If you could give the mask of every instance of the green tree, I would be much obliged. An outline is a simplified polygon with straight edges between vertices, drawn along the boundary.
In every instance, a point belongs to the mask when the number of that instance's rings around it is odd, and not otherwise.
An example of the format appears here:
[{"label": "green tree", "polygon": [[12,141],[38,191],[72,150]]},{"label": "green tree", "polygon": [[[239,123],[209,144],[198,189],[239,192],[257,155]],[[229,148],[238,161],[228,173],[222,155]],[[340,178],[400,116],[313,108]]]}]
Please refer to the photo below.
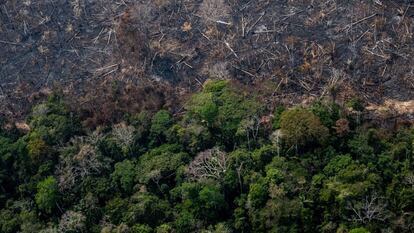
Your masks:
[{"label": "green tree", "polygon": [[355,111],[362,112],[364,110],[364,106],[362,100],[358,98],[352,98],[351,100],[347,101],[346,106],[350,108],[353,108],[351,109]]},{"label": "green tree", "polygon": [[146,224],[151,227],[155,227],[163,223],[168,222],[171,218],[171,209],[169,204],[167,201],[163,200],[152,194],[147,192],[140,192],[135,194],[131,197],[130,202],[127,209],[123,212],[123,222],[132,225],[136,223]]},{"label": "green tree", "polygon": [[252,153],[252,157],[255,161],[257,165],[257,167],[263,169],[268,163],[272,161],[273,157],[277,155],[277,153],[276,148],[275,148],[271,145],[263,145],[261,148],[257,149]]},{"label": "green tree", "polygon": [[237,206],[234,211],[233,215],[234,219],[234,229],[235,229],[239,232],[249,232],[250,228],[249,218],[248,214],[248,210],[246,207],[247,198],[245,194],[242,194],[240,197],[236,198],[235,203]]},{"label": "green tree", "polygon": [[125,212],[128,208],[128,200],[117,197],[116,198],[109,200],[106,204],[104,210],[104,214],[108,216],[109,220],[114,224],[120,224]]},{"label": "green tree", "polygon": [[[373,171],[366,165],[354,160],[348,155],[340,155],[333,158],[325,167],[322,174],[319,174],[313,177],[312,186],[311,190],[319,190],[313,200],[317,201],[320,205],[327,206],[324,208],[330,210],[323,213],[321,219],[324,219],[323,228],[328,228],[334,224],[346,223],[347,219],[353,219],[361,217],[363,221],[367,221],[376,220],[377,216],[382,219],[386,215],[386,211],[372,199],[369,198],[371,194],[381,192],[378,188],[382,181],[380,176]],[[376,212],[366,219],[363,211],[356,215],[363,208],[377,208],[378,213]],[[371,202],[370,206],[364,206],[367,202]],[[368,209],[365,211],[371,211]]]},{"label": "green tree", "polygon": [[165,144],[161,146],[153,149],[141,156],[138,162],[136,172],[137,170],[137,178],[139,183],[148,185],[148,188],[160,192],[164,192],[172,188],[175,184],[175,178],[176,172],[180,167],[185,165],[191,160],[187,153],[181,152],[182,148],[181,146],[174,144]]},{"label": "green tree", "polygon": [[133,162],[129,160],[125,160],[123,161],[115,164],[115,169],[111,175],[112,180],[121,190],[127,194],[131,193],[134,185],[135,179],[135,166]]},{"label": "green tree", "polygon": [[135,142],[133,146],[132,151],[136,152],[137,153],[143,153],[148,149],[150,137],[151,121],[151,115],[148,111],[143,111],[139,113],[139,114],[131,116],[129,119],[130,124],[136,129],[135,132],[136,132],[135,137]]},{"label": "green tree", "polygon": [[192,153],[194,153],[210,148],[214,146],[214,142],[211,133],[207,127],[193,121],[189,122],[184,122],[180,124],[176,124],[170,129],[168,137],[168,141],[171,142],[180,144],[184,146]]},{"label": "green tree", "polygon": [[4,209],[0,210],[0,231],[4,233],[11,233],[16,232],[18,231],[19,223],[19,219],[17,215],[12,211],[8,209]]},{"label": "green tree", "polygon": [[286,110],[285,107],[281,106],[278,106],[274,111],[273,115],[274,115],[273,121],[272,122],[272,126],[274,130],[279,129],[280,127],[280,120],[282,113]]},{"label": "green tree", "polygon": [[[10,196],[13,192],[15,188],[15,183],[19,177],[15,175],[19,170],[13,168],[13,165],[16,164],[16,158],[13,141],[9,138],[0,136],[0,191],[0,208],[2,208],[4,203]],[[24,171],[24,166],[20,166],[20,171]],[[28,161],[23,161],[26,163]]]},{"label": "green tree", "polygon": [[261,110],[261,105],[250,96],[235,88],[227,81],[220,80],[206,82],[201,93],[194,94],[186,106],[188,111],[187,118],[196,120],[201,124],[209,128],[212,133],[228,146],[233,146],[233,143],[236,142],[235,137],[237,131],[241,126],[241,122],[244,120],[249,120],[259,115]]},{"label": "green tree", "polygon": [[153,231],[151,227],[147,225],[143,224],[137,224],[132,227],[130,232],[133,233],[152,233]]},{"label": "green tree", "polygon": [[48,155],[50,150],[49,147],[43,139],[39,138],[31,138],[27,146],[29,155],[33,161],[38,162],[40,162],[47,158]]},{"label": "green tree", "polygon": [[363,227],[358,227],[360,228],[355,228],[349,231],[349,233],[370,233],[370,231]]},{"label": "green tree", "polygon": [[171,225],[167,224],[163,224],[159,226],[158,226],[155,231],[157,233],[172,233],[173,231],[173,229]]},{"label": "green tree", "polygon": [[[370,190],[373,191],[381,180],[379,176],[369,170],[366,165],[354,161],[347,156],[343,158],[339,157],[333,159],[324,169],[326,176],[329,177],[325,182],[324,188],[320,191],[321,199],[327,201],[333,200],[337,201],[341,204],[346,204],[346,201],[355,198],[363,198]],[[335,168],[332,170],[328,168]]]},{"label": "green tree", "polygon": [[53,209],[54,209],[57,203],[58,199],[58,187],[56,179],[52,176],[49,176],[44,180],[38,183],[37,188],[37,192],[35,198],[36,203],[40,209],[41,209],[48,213],[51,213]]},{"label": "green tree", "polygon": [[153,141],[153,143],[158,144],[164,142],[167,136],[167,132],[168,130],[172,125],[173,121],[171,116],[169,112],[165,110],[159,110],[153,117],[151,121],[151,123],[150,134]]},{"label": "green tree", "polygon": [[283,137],[286,142],[289,146],[304,146],[310,143],[316,143],[314,142],[322,143],[328,138],[329,134],[328,128],[324,127],[318,117],[311,112],[305,109],[301,108],[295,108],[286,111],[282,113],[280,123],[281,128]]},{"label": "green tree", "polygon": [[216,120],[218,115],[218,107],[214,100],[214,94],[209,92],[205,93],[203,93],[195,94],[191,99],[187,106],[190,111],[193,115],[201,120],[201,123],[203,123],[208,127],[212,127]]},{"label": "green tree", "polygon": [[269,193],[268,192],[268,184],[264,178],[260,177],[250,184],[248,196],[247,200],[247,205],[252,208],[259,208],[263,206],[268,198]]},{"label": "green tree", "polygon": [[80,132],[80,124],[78,120],[68,109],[60,99],[56,96],[49,98],[47,103],[40,104],[34,107],[31,114],[29,118],[29,124],[31,128],[31,135],[42,138],[49,145],[54,145],[58,143],[63,143],[69,140],[73,136]]},{"label": "green tree", "polygon": [[20,230],[19,232],[23,233],[27,233],[40,232],[41,229],[45,227],[42,224],[35,211],[30,211],[24,210],[19,214],[19,218],[18,218],[21,223],[20,226]]},{"label": "green tree", "polygon": [[250,204],[249,215],[252,222],[253,231],[258,232],[264,231],[277,232],[301,232],[305,230],[311,232],[316,230],[308,222],[312,214],[309,209],[304,208],[303,204],[305,197],[303,196],[306,189],[306,172],[299,164],[289,161],[283,157],[275,157],[270,164],[266,165],[266,177],[260,179],[251,185],[248,196],[248,200]]},{"label": "green tree", "polygon": [[[183,214],[188,212],[197,219],[202,220],[207,223],[211,223],[218,220],[222,216],[224,215],[227,210],[227,204],[222,193],[217,185],[205,183],[206,184],[197,183],[191,182],[193,183],[184,183],[180,186],[172,190],[172,196],[176,199],[181,200],[181,204],[177,205]],[[185,214],[186,216],[189,214]]]},{"label": "green tree", "polygon": [[187,210],[181,210],[177,215],[174,224],[177,231],[177,232],[182,233],[190,232],[194,231],[197,226],[197,222],[198,222],[194,215]]},{"label": "green tree", "polygon": [[332,128],[335,124],[336,121],[339,120],[340,116],[340,109],[338,105],[334,103],[328,102],[328,103],[320,101],[316,101],[318,102],[313,103],[310,109],[316,116],[318,116],[322,124],[328,128]]}]

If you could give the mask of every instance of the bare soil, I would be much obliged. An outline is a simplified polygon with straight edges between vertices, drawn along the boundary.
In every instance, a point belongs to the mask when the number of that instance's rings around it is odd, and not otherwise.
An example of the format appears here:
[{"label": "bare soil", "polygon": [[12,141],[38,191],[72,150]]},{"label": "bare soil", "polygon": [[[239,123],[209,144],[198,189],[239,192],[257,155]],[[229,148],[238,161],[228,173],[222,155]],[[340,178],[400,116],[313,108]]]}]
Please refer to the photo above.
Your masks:
[{"label": "bare soil", "polygon": [[174,106],[175,101],[198,89],[206,79],[232,79],[253,87],[271,107],[279,103],[296,104],[319,98],[328,97],[342,103],[350,98],[359,97],[375,112],[384,107],[394,106],[391,114],[412,117],[413,112],[414,86],[414,1],[408,0],[247,0],[151,0],[140,1],[124,0],[0,0],[0,101],[2,114],[12,118],[19,118],[34,104],[58,88],[87,115],[96,112],[93,107],[107,104],[107,108],[132,111],[155,107],[170,107],[179,112],[181,106]]}]

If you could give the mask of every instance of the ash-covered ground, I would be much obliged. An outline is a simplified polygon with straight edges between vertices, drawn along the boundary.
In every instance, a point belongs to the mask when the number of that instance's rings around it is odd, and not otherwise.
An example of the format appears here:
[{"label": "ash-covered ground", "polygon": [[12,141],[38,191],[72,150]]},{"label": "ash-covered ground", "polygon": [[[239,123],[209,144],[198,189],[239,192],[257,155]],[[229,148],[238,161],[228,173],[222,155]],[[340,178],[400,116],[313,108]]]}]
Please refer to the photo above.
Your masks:
[{"label": "ash-covered ground", "polygon": [[[298,103],[309,97],[318,98],[329,96],[339,101],[356,96],[376,105],[389,101],[404,102],[414,100],[414,1],[402,0],[181,0],[154,0],[148,1],[114,0],[0,0],[0,111],[7,116],[16,117],[28,110],[33,103],[55,90],[60,90],[81,108],[91,108],[114,99],[108,96],[108,90],[130,96],[128,101],[138,104],[131,106],[125,103],[125,108],[131,108],[138,111],[143,106],[164,106],[170,104],[173,95],[180,96],[199,88],[206,79],[234,79],[251,86],[264,95],[269,103],[284,102]],[[151,99],[151,104],[145,104],[147,99]],[[120,104],[118,99],[113,106]]]}]

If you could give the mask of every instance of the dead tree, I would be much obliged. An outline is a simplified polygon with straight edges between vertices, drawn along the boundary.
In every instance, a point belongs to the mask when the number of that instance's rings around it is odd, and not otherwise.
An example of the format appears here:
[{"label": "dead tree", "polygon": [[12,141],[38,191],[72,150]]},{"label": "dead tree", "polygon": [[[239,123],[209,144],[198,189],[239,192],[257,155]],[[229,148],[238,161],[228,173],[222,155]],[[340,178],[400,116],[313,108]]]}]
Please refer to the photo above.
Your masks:
[{"label": "dead tree", "polygon": [[406,175],[405,178],[406,183],[412,187],[414,190],[414,173],[410,173]]},{"label": "dead tree", "polygon": [[[98,137],[95,133],[88,137],[81,137],[73,139],[70,146],[66,147],[62,149],[62,153],[59,164],[57,166],[57,172],[59,189],[63,191],[71,189],[77,182],[90,175],[99,174],[102,170],[106,169],[109,164],[109,160],[102,157],[100,153],[98,152],[97,145],[89,143],[90,142],[99,141]],[[71,152],[74,148],[76,151],[75,153]],[[70,151],[67,154],[66,151]]]},{"label": "dead tree", "polygon": [[80,177],[85,177],[92,173],[99,172],[100,169],[102,165],[98,158],[98,153],[96,148],[90,145],[83,145],[80,150],[78,154],[76,154],[73,158],[74,161],[76,161],[77,165],[74,170],[78,173]]},{"label": "dead tree", "polygon": [[338,120],[337,120],[334,127],[333,128],[336,132],[338,136],[342,137],[346,135],[350,132],[349,121],[346,119],[342,118]]},{"label": "dead tree", "polygon": [[227,154],[219,149],[216,147],[199,153],[195,158],[190,164],[188,168],[188,174],[190,178],[195,180],[202,179],[212,179],[222,181],[227,170],[228,170],[229,166]]},{"label": "dead tree", "polygon": [[329,93],[333,101],[335,101],[338,93],[340,92],[340,89],[342,85],[347,78],[347,74],[344,72],[340,70],[336,69],[333,68],[331,72],[332,73],[330,77],[325,86],[321,95],[321,99],[325,94]]},{"label": "dead tree", "polygon": [[112,133],[113,136],[118,143],[124,147],[127,148],[131,146],[134,140],[135,127],[124,124],[126,123],[121,123],[113,126]]},{"label": "dead tree", "polygon": [[369,223],[375,221],[379,221],[384,222],[387,218],[386,209],[386,205],[383,201],[383,198],[379,196],[378,195],[377,193],[373,193],[373,194],[366,197],[362,203],[359,203],[351,204],[349,208],[353,213],[352,221],[362,223],[364,224]]},{"label": "dead tree", "polygon": [[245,135],[247,140],[249,149],[251,148],[251,143],[253,143],[257,142],[257,140],[259,132],[260,127],[263,122],[261,121],[264,120],[256,116],[254,116],[249,119],[243,120],[241,123],[242,127],[239,128],[238,133],[238,134],[243,135]]},{"label": "dead tree", "polygon": [[282,131],[279,129],[275,131],[270,135],[270,139],[273,145],[276,147],[277,151],[277,155],[280,156],[280,152],[282,139],[283,137]]},{"label": "dead tree", "polygon": [[63,233],[70,232],[84,232],[86,229],[86,217],[80,212],[70,211],[66,211],[63,215],[59,222],[58,231],[59,232]]}]

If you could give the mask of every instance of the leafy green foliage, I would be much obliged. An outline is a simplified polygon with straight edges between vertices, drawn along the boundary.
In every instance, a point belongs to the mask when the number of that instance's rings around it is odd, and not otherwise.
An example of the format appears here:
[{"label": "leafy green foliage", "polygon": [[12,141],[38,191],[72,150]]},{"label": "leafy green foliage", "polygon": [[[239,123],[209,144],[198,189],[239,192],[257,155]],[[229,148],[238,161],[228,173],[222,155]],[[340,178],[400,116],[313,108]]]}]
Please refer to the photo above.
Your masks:
[{"label": "leafy green foliage", "polygon": [[280,127],[280,120],[282,113],[286,110],[283,106],[279,106],[275,109],[274,114],[274,116],[272,124],[274,130],[275,129],[279,129]]},{"label": "leafy green foliage", "polygon": [[336,121],[339,120],[340,116],[340,108],[337,104],[333,103],[326,103],[319,101],[311,105],[310,109],[320,120],[322,124],[328,128],[332,128],[335,124]]},{"label": "leafy green foliage", "polygon": [[39,137],[43,139],[48,144],[53,144],[65,142],[80,131],[80,125],[78,121],[71,112],[69,112],[62,102],[56,97],[50,99],[47,103],[36,106],[33,110],[31,115],[29,119],[31,130],[30,137]]},{"label": "leafy green foliage", "polygon": [[168,202],[150,193],[137,193],[132,196],[127,210],[124,210],[123,217],[123,221],[130,225],[137,223],[147,224],[150,226],[155,227],[169,220],[171,216],[170,206]]},{"label": "leafy green foliage", "polygon": [[358,227],[360,228],[355,228],[349,231],[349,233],[369,233],[371,232],[366,229],[362,227]]},{"label": "leafy green foliage", "polygon": [[137,224],[133,226],[131,230],[131,233],[149,233],[153,232],[152,229],[152,228],[147,225],[143,224]]},{"label": "leafy green foliage", "polygon": [[235,142],[234,138],[237,131],[240,127],[243,120],[248,120],[251,118],[260,114],[261,105],[252,98],[247,98],[247,95],[235,89],[226,81],[220,80],[222,81],[209,81],[205,84],[202,92],[194,95],[187,105],[188,113],[187,117],[196,121],[203,125],[207,126],[213,134],[219,136],[224,143],[228,145]]},{"label": "leafy green foliage", "polygon": [[169,141],[183,145],[192,153],[206,149],[211,148],[214,144],[212,137],[212,135],[208,129],[208,128],[200,124],[193,122],[188,123],[178,124],[173,126],[170,130]]},{"label": "leafy green foliage", "polygon": [[115,163],[114,171],[111,175],[112,179],[113,182],[120,187],[121,190],[126,193],[130,193],[132,190],[135,180],[135,165],[129,160],[125,160],[116,164]]},{"label": "leafy green foliage", "polygon": [[40,209],[41,209],[50,214],[55,207],[57,203],[58,199],[58,189],[57,182],[55,178],[51,176],[49,176],[49,177],[42,181],[38,183],[37,188],[37,192],[35,198],[36,203]]},{"label": "leafy green foliage", "polygon": [[31,129],[28,133],[4,130],[0,134],[0,232],[10,233],[19,232],[80,232],[103,233],[127,232],[160,233],[215,232],[219,233],[235,232],[326,233],[393,232],[410,233],[414,231],[414,128],[402,128],[396,131],[382,129],[361,118],[360,126],[347,123],[356,111],[343,111],[337,105],[318,101],[308,108],[278,108],[272,112],[265,109],[256,100],[252,94],[237,88],[229,81],[208,81],[201,92],[194,94],[185,105],[186,113],[173,115],[165,110],[128,115],[123,122],[100,126],[96,129],[80,128],[77,119],[59,99],[55,97],[35,107],[28,119]]},{"label": "leafy green foliage", "polygon": [[182,148],[178,145],[170,144],[166,144],[162,146],[154,149],[145,154],[140,158],[136,169],[137,173],[137,178],[139,183],[148,185],[163,193],[167,189],[173,188],[170,186],[175,184],[175,171],[180,167],[188,163],[190,160],[189,156],[185,152],[180,152]]},{"label": "leafy green foliage", "polygon": [[28,144],[28,152],[30,156],[33,161],[43,161],[48,154],[49,147],[48,146],[44,140],[40,138],[34,138],[30,140]]},{"label": "leafy green foliage", "polygon": [[351,108],[355,111],[363,111],[364,109],[364,107],[362,103],[361,99],[357,98],[354,98],[350,100],[346,103],[347,107]]},{"label": "leafy green foliage", "polygon": [[207,221],[205,222],[209,223],[216,221],[223,213],[227,209],[227,205],[225,201],[223,193],[219,189],[216,185],[209,184],[205,183],[183,183],[182,185],[176,188],[171,191],[173,197],[182,202],[177,206],[180,211],[197,219]]},{"label": "leafy green foliage", "polygon": [[19,220],[12,211],[7,209],[3,209],[0,213],[0,228],[1,232],[8,233],[16,232],[19,226]]},{"label": "leafy green foliage", "polygon": [[169,112],[165,110],[160,110],[160,111],[156,113],[153,117],[151,121],[151,126],[150,130],[151,138],[152,136],[154,142],[159,143],[164,142],[167,135],[166,134],[169,128],[172,124],[172,121],[171,116]]},{"label": "leafy green foliage", "polygon": [[210,92],[205,93],[203,92],[194,96],[191,100],[189,104],[188,109],[190,110],[191,114],[198,118],[203,123],[212,128],[217,119],[219,111],[218,107],[214,100],[214,94]]},{"label": "leafy green foliage", "polygon": [[283,112],[281,116],[280,125],[284,139],[285,139],[288,145],[293,146],[303,146],[309,143],[322,143],[326,140],[329,135],[328,129],[323,125],[318,117],[308,110],[301,108],[295,108]]}]

